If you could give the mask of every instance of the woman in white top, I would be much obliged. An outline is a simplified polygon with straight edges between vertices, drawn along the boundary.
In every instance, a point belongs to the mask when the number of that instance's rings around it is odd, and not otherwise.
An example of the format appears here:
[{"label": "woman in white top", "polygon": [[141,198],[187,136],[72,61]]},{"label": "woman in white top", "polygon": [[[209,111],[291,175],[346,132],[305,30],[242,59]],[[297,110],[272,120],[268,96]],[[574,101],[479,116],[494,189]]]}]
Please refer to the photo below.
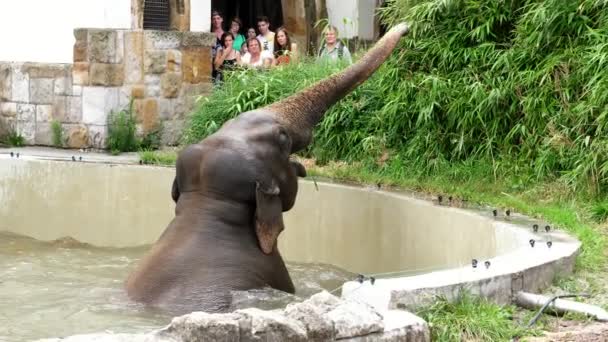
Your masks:
[{"label": "woman in white top", "polygon": [[256,68],[262,67],[266,68],[272,65],[273,61],[273,57],[271,53],[267,50],[262,51],[260,41],[256,38],[251,38],[247,40],[247,48],[248,52],[244,54],[241,58],[241,64],[244,65]]}]

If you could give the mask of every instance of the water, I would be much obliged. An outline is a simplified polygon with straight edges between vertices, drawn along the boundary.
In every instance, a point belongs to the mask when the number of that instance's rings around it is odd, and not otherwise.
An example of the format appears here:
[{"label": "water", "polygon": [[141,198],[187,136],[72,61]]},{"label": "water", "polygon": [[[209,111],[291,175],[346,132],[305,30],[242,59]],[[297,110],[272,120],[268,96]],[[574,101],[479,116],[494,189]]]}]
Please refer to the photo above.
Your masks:
[{"label": "water", "polygon": [[[61,337],[78,334],[108,331],[119,333],[142,332],[159,328],[170,322],[171,317],[161,312],[153,312],[129,301],[123,289],[124,281],[131,270],[149,247],[125,248],[100,248],[84,244],[68,238],[50,242],[45,242],[9,233],[0,233],[0,323],[0,341],[27,341],[50,337]],[[300,300],[323,289],[334,290],[344,282],[354,278],[353,274],[330,265],[287,263],[296,288],[295,296],[272,290],[262,290],[234,293],[234,308],[256,307],[264,309],[279,308],[293,301]]]}]

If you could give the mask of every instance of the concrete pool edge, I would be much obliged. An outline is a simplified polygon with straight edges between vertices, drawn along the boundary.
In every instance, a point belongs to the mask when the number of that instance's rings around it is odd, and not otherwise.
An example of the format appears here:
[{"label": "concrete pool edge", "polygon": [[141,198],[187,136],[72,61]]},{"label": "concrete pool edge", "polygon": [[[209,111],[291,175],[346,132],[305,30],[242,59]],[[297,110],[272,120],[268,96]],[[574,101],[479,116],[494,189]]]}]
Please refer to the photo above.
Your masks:
[{"label": "concrete pool edge", "polygon": [[[471,265],[431,272],[409,277],[395,277],[384,279],[375,279],[374,283],[368,280],[363,282],[349,281],[342,286],[341,298],[355,298],[378,309],[403,309],[413,311],[430,304],[439,297],[453,302],[465,291],[482,297],[501,305],[510,304],[518,291],[539,292],[550,286],[557,277],[573,273],[577,257],[580,252],[581,244],[577,239],[562,231],[554,231],[545,234],[531,233],[519,226],[502,222],[494,222],[495,226],[501,225],[513,230],[529,241],[529,238],[539,242],[534,245],[524,245],[514,251],[488,259],[490,263],[487,268],[484,260],[480,260],[476,268]],[[546,241],[552,241],[552,245],[547,247]]]}]

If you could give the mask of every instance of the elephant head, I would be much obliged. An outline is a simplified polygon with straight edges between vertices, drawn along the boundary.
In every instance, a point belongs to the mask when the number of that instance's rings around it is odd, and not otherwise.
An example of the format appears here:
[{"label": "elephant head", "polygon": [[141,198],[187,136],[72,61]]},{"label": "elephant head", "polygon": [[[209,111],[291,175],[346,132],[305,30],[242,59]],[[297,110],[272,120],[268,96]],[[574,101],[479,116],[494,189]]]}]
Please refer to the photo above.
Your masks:
[{"label": "elephant head", "polygon": [[314,84],[304,90],[282,100],[258,110],[271,113],[282,126],[287,130],[292,141],[292,154],[306,147],[311,141],[313,128],[322,118],[327,109],[338,101],[371,76],[388,57],[397,44],[401,36],[409,32],[409,27],[404,22],[395,26],[390,30],[368,51],[358,61],[341,72]]}]

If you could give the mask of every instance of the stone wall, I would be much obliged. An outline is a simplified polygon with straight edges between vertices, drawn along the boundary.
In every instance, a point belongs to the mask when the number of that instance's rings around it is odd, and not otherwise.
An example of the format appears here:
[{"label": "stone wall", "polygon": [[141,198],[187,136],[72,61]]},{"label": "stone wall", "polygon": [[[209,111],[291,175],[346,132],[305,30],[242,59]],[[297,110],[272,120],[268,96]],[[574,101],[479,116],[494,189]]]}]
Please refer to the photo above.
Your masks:
[{"label": "stone wall", "polygon": [[75,29],[74,64],[0,63],[0,123],[23,136],[27,145],[50,145],[52,141],[51,120],[56,120],[61,123],[65,146],[72,148],[105,148],[109,113],[128,108],[132,98],[138,134],[142,136],[159,131],[163,145],[172,145],[178,142],[187,114],[191,112],[196,98],[211,91],[211,48],[214,38],[213,34],[201,32],[95,29]]}]

